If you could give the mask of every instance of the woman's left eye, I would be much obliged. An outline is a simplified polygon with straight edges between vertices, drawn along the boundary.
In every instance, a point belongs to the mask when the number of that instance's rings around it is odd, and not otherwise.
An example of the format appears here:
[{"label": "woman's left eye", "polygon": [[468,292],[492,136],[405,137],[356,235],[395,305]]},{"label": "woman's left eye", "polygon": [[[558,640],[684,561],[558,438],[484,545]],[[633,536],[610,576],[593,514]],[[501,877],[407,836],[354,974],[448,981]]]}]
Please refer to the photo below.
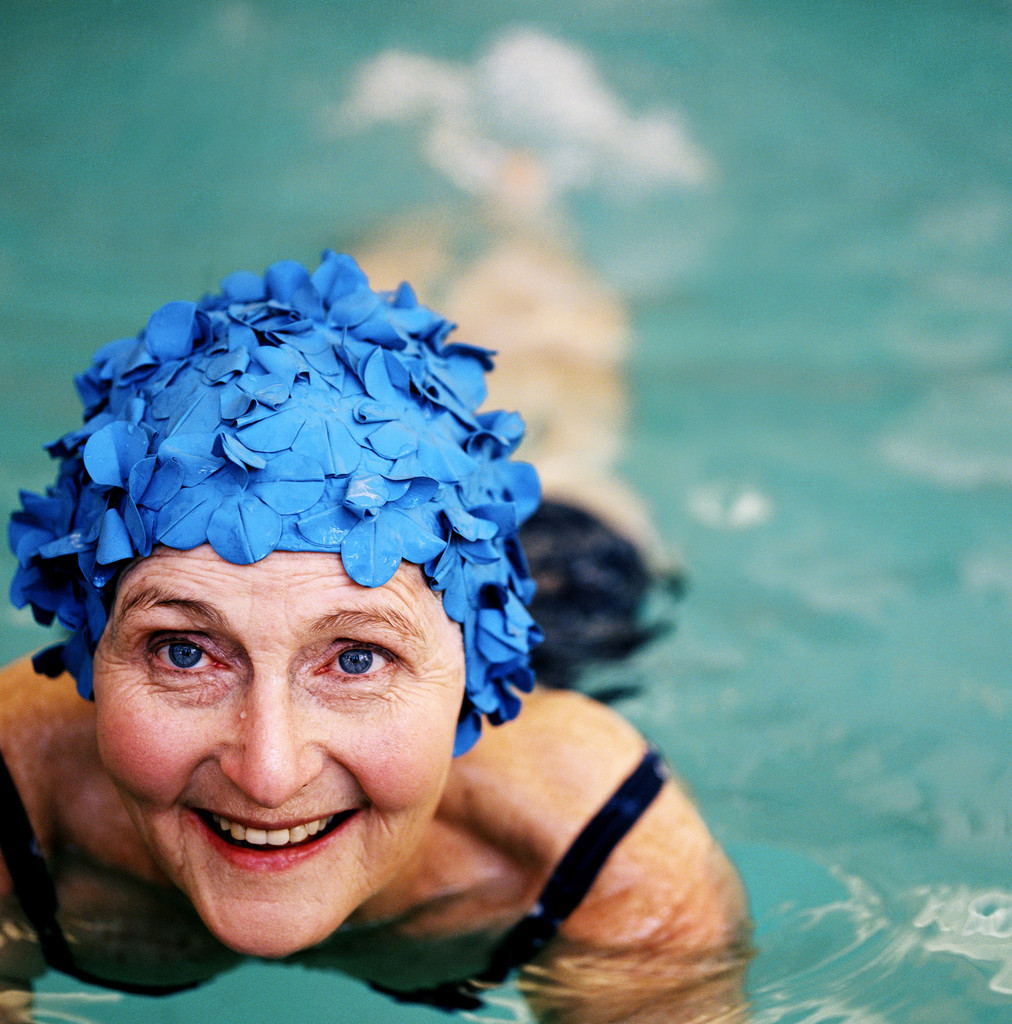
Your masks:
[{"label": "woman's left eye", "polygon": [[172,667],[178,669],[191,669],[197,667],[205,656],[205,652],[196,644],[185,641],[173,641],[162,646],[157,653]]},{"label": "woman's left eye", "polygon": [[361,675],[380,668],[386,664],[386,659],[376,651],[365,648],[348,648],[340,653],[337,658],[337,663],[341,671],[350,675]]}]

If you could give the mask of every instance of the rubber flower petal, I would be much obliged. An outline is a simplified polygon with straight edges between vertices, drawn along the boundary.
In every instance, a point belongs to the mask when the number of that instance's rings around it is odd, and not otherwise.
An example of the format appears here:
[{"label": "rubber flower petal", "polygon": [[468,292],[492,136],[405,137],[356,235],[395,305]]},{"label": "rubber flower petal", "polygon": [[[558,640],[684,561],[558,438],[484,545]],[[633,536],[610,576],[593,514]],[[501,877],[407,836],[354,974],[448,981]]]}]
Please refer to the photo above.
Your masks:
[{"label": "rubber flower petal", "polygon": [[195,341],[202,337],[206,316],[191,302],[177,301],[166,304],[152,314],[143,335],[145,347],[158,362],[184,358],[191,352]]},{"label": "rubber flower petal", "polygon": [[281,516],[256,496],[249,495],[244,497],[236,496],[214,510],[207,524],[207,540],[218,554],[227,561],[240,565],[253,563],[265,557],[274,550],[281,536],[282,526]]},{"label": "rubber flower petal", "polygon": [[316,505],[323,493],[325,485],[325,477],[321,466],[312,459],[291,451],[283,451],[272,457],[263,469],[250,473],[249,490],[277,513],[283,515],[294,515],[312,508]]},{"label": "rubber flower petal", "polygon": [[89,438],[84,449],[84,464],[94,482],[114,487],[126,488],[131,470],[147,456],[149,441],[147,432],[141,427],[128,422],[116,421],[105,426]]}]

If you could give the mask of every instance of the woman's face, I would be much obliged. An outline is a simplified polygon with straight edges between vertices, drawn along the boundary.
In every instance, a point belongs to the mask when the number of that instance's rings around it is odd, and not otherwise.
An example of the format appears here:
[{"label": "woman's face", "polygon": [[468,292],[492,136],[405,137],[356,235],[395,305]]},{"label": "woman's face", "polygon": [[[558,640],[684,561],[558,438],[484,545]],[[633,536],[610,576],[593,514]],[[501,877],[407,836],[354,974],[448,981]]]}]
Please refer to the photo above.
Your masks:
[{"label": "woman's face", "polygon": [[232,949],[258,956],[281,957],[321,941],[396,876],[416,849],[438,804],[448,771],[464,686],[464,659],[460,629],[445,614],[417,567],[405,563],[386,586],[369,589],[351,582],[336,554],[276,552],[252,566],[231,565],[205,546],[191,551],[157,550],[126,573],[94,660],[99,752],[145,842],[164,871],[187,894],[212,932]]}]

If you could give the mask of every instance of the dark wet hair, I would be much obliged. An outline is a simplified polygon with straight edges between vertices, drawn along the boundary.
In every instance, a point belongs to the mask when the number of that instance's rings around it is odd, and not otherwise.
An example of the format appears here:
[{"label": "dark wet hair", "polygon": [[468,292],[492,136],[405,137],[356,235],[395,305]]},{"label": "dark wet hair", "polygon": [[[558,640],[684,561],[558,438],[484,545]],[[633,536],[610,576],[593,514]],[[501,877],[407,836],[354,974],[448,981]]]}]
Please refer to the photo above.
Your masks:
[{"label": "dark wet hair", "polygon": [[[540,683],[557,688],[573,688],[581,672],[592,664],[625,658],[668,626],[642,624],[643,604],[652,586],[659,582],[636,545],[589,512],[567,503],[545,501],[520,530],[520,539],[538,588],[530,609],[545,634],[544,642],[532,652],[531,664]],[[681,588],[680,579],[666,580],[676,592]]]}]

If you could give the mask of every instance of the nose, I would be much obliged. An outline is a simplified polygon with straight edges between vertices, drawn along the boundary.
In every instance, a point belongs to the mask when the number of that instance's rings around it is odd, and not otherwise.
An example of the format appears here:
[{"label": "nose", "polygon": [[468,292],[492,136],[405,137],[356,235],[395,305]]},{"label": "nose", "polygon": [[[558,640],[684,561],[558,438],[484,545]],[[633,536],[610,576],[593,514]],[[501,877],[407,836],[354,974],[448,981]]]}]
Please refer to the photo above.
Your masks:
[{"label": "nose", "polygon": [[251,801],[262,807],[279,808],[301,791],[322,770],[322,754],[320,746],[314,742],[307,718],[295,705],[287,681],[255,680],[244,695],[233,726],[234,735],[220,759],[222,771]]}]

